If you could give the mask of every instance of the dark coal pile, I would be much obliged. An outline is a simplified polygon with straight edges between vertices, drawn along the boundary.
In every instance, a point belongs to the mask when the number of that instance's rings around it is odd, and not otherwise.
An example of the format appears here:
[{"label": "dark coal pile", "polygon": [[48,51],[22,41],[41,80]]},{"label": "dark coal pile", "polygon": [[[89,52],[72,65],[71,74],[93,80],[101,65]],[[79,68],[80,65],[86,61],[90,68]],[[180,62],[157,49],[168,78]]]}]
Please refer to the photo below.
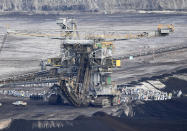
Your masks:
[{"label": "dark coal pile", "polygon": [[170,92],[181,90],[182,92],[186,94],[187,92],[187,81],[172,77],[170,78],[166,81],[163,83],[167,86],[166,87],[163,91]]},{"label": "dark coal pile", "polygon": [[136,106],[134,109],[135,114],[134,118],[143,119],[148,119],[146,118],[155,119],[161,119],[172,120],[170,119],[176,120],[187,119],[187,98],[185,97],[181,98],[175,99],[165,101],[161,101],[145,102],[145,104],[141,104]]},{"label": "dark coal pile", "polygon": [[[141,130],[142,131],[151,130],[155,131],[160,130],[168,130],[172,131],[179,130],[187,130],[187,120],[170,120],[150,119],[143,119],[145,120],[137,119],[133,119],[123,118],[113,117],[101,112],[97,112],[99,113],[95,113],[92,117],[80,117],[72,121],[40,121],[28,120],[14,120],[10,126],[10,127],[3,130],[4,131],[63,131],[90,131],[94,131],[98,130],[105,131],[137,131]],[[38,127],[34,126],[34,125],[39,122]],[[46,125],[47,122],[50,125]],[[56,128],[55,125],[59,125]],[[44,125],[44,122],[46,126],[41,126]]]}]

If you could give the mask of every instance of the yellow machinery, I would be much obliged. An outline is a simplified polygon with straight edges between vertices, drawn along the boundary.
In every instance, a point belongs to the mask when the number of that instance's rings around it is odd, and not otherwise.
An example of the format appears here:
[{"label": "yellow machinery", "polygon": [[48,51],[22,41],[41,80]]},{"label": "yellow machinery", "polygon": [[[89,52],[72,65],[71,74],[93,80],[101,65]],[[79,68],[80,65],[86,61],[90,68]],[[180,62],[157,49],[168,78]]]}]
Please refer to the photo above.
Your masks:
[{"label": "yellow machinery", "polygon": [[174,25],[171,24],[167,25],[159,24],[158,27],[158,33],[161,35],[167,35],[171,32],[174,32]]},{"label": "yellow machinery", "polygon": [[62,66],[61,63],[61,58],[48,58],[47,63],[47,65],[54,66],[55,67]]},{"label": "yellow machinery", "polygon": [[113,66],[116,67],[121,67],[121,60],[113,60]]}]

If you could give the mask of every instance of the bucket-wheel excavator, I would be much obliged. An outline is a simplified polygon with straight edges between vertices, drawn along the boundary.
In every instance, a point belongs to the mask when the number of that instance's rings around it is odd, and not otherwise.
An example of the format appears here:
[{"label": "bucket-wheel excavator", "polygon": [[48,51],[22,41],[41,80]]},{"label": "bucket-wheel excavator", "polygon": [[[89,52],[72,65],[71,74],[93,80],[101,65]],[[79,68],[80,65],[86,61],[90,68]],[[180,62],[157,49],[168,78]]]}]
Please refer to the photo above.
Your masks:
[{"label": "bucket-wheel excavator", "polygon": [[111,75],[113,66],[112,53],[112,42],[108,42],[102,41],[95,39],[85,39],[81,40],[77,31],[75,21],[72,19],[61,19],[58,23],[65,32],[66,34],[66,39],[62,41],[61,48],[61,58],[53,58],[49,59],[48,65],[52,66],[57,65],[56,67],[59,78],[59,83],[52,86],[46,96],[50,103],[54,104],[58,102],[69,103],[75,106],[86,106],[90,105],[101,106],[109,106],[117,104],[118,100],[119,93],[118,93],[116,85],[111,81]]},{"label": "bucket-wheel excavator", "polygon": [[[117,36],[113,36],[112,35],[113,40],[107,40],[105,39],[112,36],[108,35],[91,35],[84,38],[81,37],[77,29],[77,25],[74,19],[61,18],[57,22],[61,29],[63,35],[63,39],[60,47],[61,51],[60,56],[55,58],[50,58],[47,60],[41,62],[41,67],[42,71],[38,72],[25,74],[6,79],[0,81],[0,85],[6,86],[10,87],[22,84],[30,84],[51,83],[49,82],[55,83],[46,93],[44,98],[51,104],[56,104],[60,103],[65,104],[70,104],[78,107],[82,106],[86,106],[90,105],[103,107],[115,105],[120,103],[119,98],[119,92],[115,83],[111,80],[112,68],[121,66],[120,59],[112,59],[112,54],[113,46],[112,41],[115,40],[123,40],[146,37],[152,37],[165,35],[170,33],[174,31],[173,24],[168,27],[164,27],[160,25],[155,33],[143,33],[135,35],[123,35],[118,38],[113,38]],[[8,34],[12,34],[9,31]],[[18,34],[14,32],[13,34]],[[41,34],[38,36],[42,36]]]}]

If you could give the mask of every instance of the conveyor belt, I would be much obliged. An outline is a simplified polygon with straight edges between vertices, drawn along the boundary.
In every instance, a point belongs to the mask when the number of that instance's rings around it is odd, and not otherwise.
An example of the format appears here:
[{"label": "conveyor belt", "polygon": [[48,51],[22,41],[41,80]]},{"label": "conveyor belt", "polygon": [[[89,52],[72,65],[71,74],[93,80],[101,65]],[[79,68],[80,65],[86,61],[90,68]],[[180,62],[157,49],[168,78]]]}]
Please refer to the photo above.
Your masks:
[{"label": "conveyor belt", "polygon": [[31,82],[32,84],[37,83],[42,83],[42,81],[46,81],[43,83],[47,83],[47,80],[51,81],[49,80],[53,79],[57,79],[58,76],[57,75],[54,71],[53,73],[53,70],[50,70],[46,71],[36,72],[25,74],[19,75],[15,75],[15,76],[0,80],[0,84],[3,85],[13,84],[20,83],[18,84],[24,83],[22,84]]},{"label": "conveyor belt", "polygon": [[81,101],[80,103],[79,99],[77,99],[77,98],[71,89],[71,91],[69,91],[67,85],[66,87],[65,81],[61,81],[61,85],[60,83],[63,94],[69,102],[70,103],[75,106],[78,107],[82,106],[81,105]]},{"label": "conveyor belt", "polygon": [[[60,85],[62,90],[63,94],[69,102],[70,103],[73,105],[78,107],[83,106],[89,104],[86,102],[85,95],[86,93],[87,95],[86,91],[87,93],[88,84],[89,86],[90,72],[87,64],[86,66],[85,64],[86,68],[82,65],[79,70],[80,70],[80,71],[79,75],[77,79],[81,80],[79,78],[81,77],[83,81],[84,85],[83,83],[83,92],[80,92],[83,94],[79,94],[81,93],[76,91],[78,90],[73,90],[73,88],[69,87],[66,86],[66,84],[65,80],[61,81]],[[83,63],[84,65],[84,62],[82,62]],[[84,68],[82,68],[83,66]],[[79,88],[78,86],[77,88]],[[69,88],[71,89],[68,89]]]},{"label": "conveyor belt", "polygon": [[154,51],[152,50],[145,52],[141,52],[141,55],[139,52],[132,54],[128,54],[124,56],[117,57],[114,59],[121,59],[121,60],[125,59],[129,59],[130,56],[137,57],[148,56],[149,55],[158,54],[165,53],[178,50],[186,49],[187,47],[187,45],[177,45],[176,46],[172,46],[156,49]]}]

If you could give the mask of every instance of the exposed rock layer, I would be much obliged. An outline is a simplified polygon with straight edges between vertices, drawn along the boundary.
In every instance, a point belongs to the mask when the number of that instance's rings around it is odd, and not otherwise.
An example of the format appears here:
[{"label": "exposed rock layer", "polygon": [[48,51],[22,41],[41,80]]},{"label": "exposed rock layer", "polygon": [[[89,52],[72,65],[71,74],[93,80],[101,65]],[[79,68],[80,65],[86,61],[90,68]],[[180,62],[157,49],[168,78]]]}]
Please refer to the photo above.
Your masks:
[{"label": "exposed rock layer", "polygon": [[73,10],[86,11],[123,11],[131,9],[140,10],[187,10],[187,0],[0,0],[0,11],[14,11],[18,12],[27,11],[37,12],[44,11],[69,11]]}]

